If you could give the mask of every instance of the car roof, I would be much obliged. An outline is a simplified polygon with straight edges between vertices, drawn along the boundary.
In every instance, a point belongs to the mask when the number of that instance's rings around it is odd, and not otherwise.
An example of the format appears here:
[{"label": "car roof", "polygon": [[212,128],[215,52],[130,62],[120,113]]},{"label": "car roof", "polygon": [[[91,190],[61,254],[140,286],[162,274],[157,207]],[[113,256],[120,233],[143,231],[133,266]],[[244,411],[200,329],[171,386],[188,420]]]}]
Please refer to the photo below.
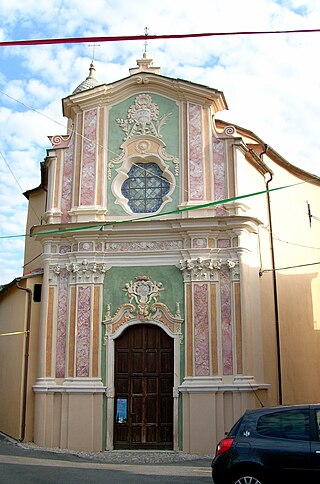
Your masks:
[{"label": "car roof", "polygon": [[318,408],[320,409],[320,404],[297,404],[295,405],[287,405],[271,406],[252,409],[250,409],[246,410],[245,414],[246,414],[269,413],[278,411],[282,411],[294,409],[297,410],[301,409]]}]

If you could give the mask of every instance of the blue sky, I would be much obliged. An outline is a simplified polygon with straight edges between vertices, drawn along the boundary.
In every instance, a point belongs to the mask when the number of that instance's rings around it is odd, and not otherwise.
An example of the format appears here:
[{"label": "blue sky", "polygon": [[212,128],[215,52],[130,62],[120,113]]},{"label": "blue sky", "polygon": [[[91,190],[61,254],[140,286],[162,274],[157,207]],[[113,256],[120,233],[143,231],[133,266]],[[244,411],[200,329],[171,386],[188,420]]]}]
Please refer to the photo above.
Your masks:
[{"label": "blue sky", "polygon": [[[317,62],[320,43],[320,33],[304,34],[241,36],[170,40],[148,40],[148,53],[166,76],[185,79],[221,90],[225,95],[230,110],[219,114],[220,119],[249,128],[290,162],[309,172],[320,175],[320,143],[318,114],[320,110],[320,81]],[[147,25],[151,35],[211,32],[307,29],[320,28],[320,5],[318,0],[288,0],[284,1],[262,0],[176,0],[133,2],[129,0],[90,0],[50,0],[42,3],[38,0],[0,0],[0,41],[28,39],[97,36],[143,35]],[[25,232],[27,202],[22,192],[37,186],[40,181],[40,164],[50,147],[48,135],[65,134],[66,121],[62,116],[61,99],[69,95],[87,75],[93,52],[92,46],[84,44],[7,47],[0,47],[0,234],[4,237]],[[142,41],[100,43],[95,49],[96,79],[108,83],[127,76],[145,48]],[[0,238],[0,284],[8,283],[15,277],[22,275],[24,238]]]}]

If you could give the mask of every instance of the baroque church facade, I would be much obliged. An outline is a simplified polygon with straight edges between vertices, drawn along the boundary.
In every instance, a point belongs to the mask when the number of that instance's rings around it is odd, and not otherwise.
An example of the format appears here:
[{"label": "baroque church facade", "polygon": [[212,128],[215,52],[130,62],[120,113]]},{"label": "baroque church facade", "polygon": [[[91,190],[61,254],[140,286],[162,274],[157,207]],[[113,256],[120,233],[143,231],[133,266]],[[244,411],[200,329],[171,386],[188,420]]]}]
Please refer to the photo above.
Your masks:
[{"label": "baroque church facade", "polygon": [[[319,246],[319,229],[307,214],[319,201],[319,179],[291,165],[252,132],[217,119],[217,113],[228,108],[222,91],[186,81],[164,77],[145,54],[127,78],[105,85],[95,80],[93,64],[87,77],[63,103],[63,114],[68,120],[68,134],[50,137],[52,146],[41,166],[41,185],[25,194],[33,208],[29,211],[24,276],[1,290],[0,314],[5,314],[9,303],[33,290],[35,280],[41,288],[41,299],[21,302],[24,308],[30,303],[28,381],[19,380],[26,394],[15,414],[19,425],[0,422],[4,432],[22,440],[31,440],[42,446],[92,450],[133,449],[169,449],[208,454],[233,423],[246,409],[262,404],[295,403],[320,399],[314,371],[306,382],[307,361],[298,357],[302,339],[309,343],[309,357],[318,360],[317,319],[320,309],[314,298],[320,284],[316,267],[276,271],[280,268],[304,265],[305,253],[298,245],[282,246],[279,239],[299,242],[301,226],[310,246]],[[34,208],[42,215],[42,225],[34,222]],[[27,342],[21,340],[21,355]],[[17,284],[25,288],[25,294],[18,290]],[[9,317],[7,330],[13,329]]]}]

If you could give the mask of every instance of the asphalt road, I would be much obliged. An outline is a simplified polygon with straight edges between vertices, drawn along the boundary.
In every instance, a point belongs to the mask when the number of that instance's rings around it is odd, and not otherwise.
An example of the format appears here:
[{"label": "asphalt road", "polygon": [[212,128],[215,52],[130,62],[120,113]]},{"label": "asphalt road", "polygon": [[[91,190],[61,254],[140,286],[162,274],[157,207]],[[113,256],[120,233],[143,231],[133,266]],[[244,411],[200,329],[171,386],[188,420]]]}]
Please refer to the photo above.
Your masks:
[{"label": "asphalt road", "polygon": [[86,458],[68,453],[56,453],[23,448],[20,445],[0,434],[0,484],[52,484],[61,483],[65,484],[82,483],[124,483],[137,484],[151,483],[202,484],[211,483],[210,459],[202,458],[191,460],[177,460],[176,462],[139,464],[136,460],[133,464],[128,458],[122,463],[105,463],[100,459]]}]

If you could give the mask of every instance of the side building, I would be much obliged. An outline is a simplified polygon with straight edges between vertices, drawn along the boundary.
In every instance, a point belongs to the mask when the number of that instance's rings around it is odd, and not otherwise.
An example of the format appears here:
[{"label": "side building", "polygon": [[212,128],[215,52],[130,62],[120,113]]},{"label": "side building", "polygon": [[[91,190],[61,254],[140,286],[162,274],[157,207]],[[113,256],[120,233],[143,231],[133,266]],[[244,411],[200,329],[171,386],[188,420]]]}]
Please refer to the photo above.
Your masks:
[{"label": "side building", "polygon": [[68,120],[67,135],[50,137],[52,147],[41,165],[41,186],[25,193],[29,201],[24,275],[0,290],[0,334],[0,365],[0,430],[16,439],[34,441],[37,445],[83,450],[138,449],[172,449],[195,453],[212,453],[217,442],[244,410],[255,406],[320,401],[318,378],[320,335],[319,270],[320,222],[311,215],[318,211],[320,196],[320,179],[290,164],[253,132],[217,119],[217,113],[228,108],[223,92],[183,80],[165,77],[145,55],[127,77],[107,85],[96,81],[92,64],[87,78],[63,102],[63,114]]}]

